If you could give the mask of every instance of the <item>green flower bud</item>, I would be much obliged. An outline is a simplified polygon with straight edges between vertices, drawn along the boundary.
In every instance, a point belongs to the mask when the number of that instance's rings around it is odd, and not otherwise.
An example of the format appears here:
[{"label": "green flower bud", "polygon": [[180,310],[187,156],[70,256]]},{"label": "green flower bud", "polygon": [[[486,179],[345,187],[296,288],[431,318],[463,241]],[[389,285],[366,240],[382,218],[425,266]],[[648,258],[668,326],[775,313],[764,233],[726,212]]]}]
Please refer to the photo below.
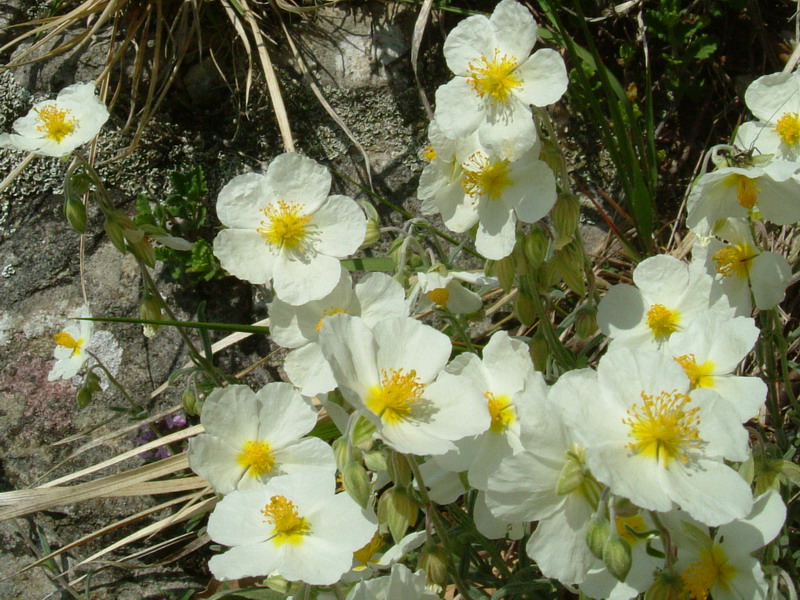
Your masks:
[{"label": "green flower bud", "polygon": [[356,418],[350,431],[350,442],[354,447],[371,441],[376,429],[374,424],[368,418],[363,415],[358,415]]},{"label": "green flower bud", "polygon": [[650,587],[645,593],[644,600],[685,600],[686,594],[683,581],[679,574],[670,569],[656,572],[653,582]]},{"label": "green flower bud", "polygon": [[535,268],[544,262],[547,255],[547,251],[549,242],[549,238],[546,232],[538,225],[534,225],[529,233],[524,238],[522,242],[522,249],[527,262],[531,268]]},{"label": "green flower bud", "polygon": [[603,549],[602,559],[610,573],[619,581],[624,582],[631,568],[632,562],[631,548],[628,542],[614,532],[608,539]]},{"label": "green flower bud", "polygon": [[76,401],[79,408],[83,408],[87,406],[90,402],[92,398],[92,394],[89,390],[84,387],[81,387],[76,394]]},{"label": "green flower bud", "polygon": [[344,489],[350,496],[355,501],[363,508],[366,508],[371,494],[371,486],[368,474],[361,464],[356,461],[349,461],[342,472],[342,481]]},{"label": "green flower bud", "polygon": [[584,257],[582,252],[578,246],[573,242],[554,253],[553,262],[559,274],[568,287],[579,296],[585,295],[586,289],[584,278]]},{"label": "green flower bud", "polygon": [[448,551],[440,544],[429,544],[427,542],[420,552],[418,560],[417,568],[425,571],[429,583],[445,588],[449,581],[447,564],[448,562]]},{"label": "green flower bud", "polygon": [[580,204],[578,198],[574,195],[570,193],[561,193],[558,198],[551,212],[551,217],[554,228],[559,235],[566,238],[572,239],[578,227],[580,215]]},{"label": "green flower bud", "polygon": [[375,472],[385,471],[388,470],[388,462],[385,454],[378,450],[377,450],[364,453],[364,462],[366,466],[370,471]]},{"label": "green flower bud", "polygon": [[595,513],[589,523],[586,534],[586,543],[593,555],[600,559],[603,559],[604,549],[611,536],[611,525],[609,519],[600,513]]},{"label": "green flower bud", "polygon": [[365,249],[373,246],[378,240],[380,236],[380,230],[381,226],[379,216],[376,210],[372,204],[367,202],[358,202],[364,210],[367,216],[367,226],[364,239],[359,249]]},{"label": "green flower bud", "polygon": [[383,492],[378,502],[377,511],[379,522],[387,524],[395,543],[399,542],[404,536],[409,526],[416,522],[418,514],[418,507],[407,491],[402,488],[395,486]]},{"label": "green flower bud", "polygon": [[[147,292],[144,296],[140,305],[140,315],[142,319],[157,321],[164,319],[160,303],[155,296]],[[145,334],[148,337],[153,337],[160,326],[156,324],[144,324]]]},{"label": "green flower bud", "polygon": [[87,220],[86,210],[83,202],[79,197],[69,196],[65,200],[64,210],[66,218],[70,226],[77,232],[82,234],[85,233]]},{"label": "green flower bud", "polygon": [[597,308],[593,305],[586,305],[579,309],[575,319],[575,330],[578,336],[582,339],[587,339],[595,335],[598,331],[597,318]]},{"label": "green flower bud", "polygon": [[581,486],[584,480],[584,470],[583,466],[573,459],[569,459],[565,463],[561,470],[555,491],[559,495],[565,495],[571,493]]},{"label": "green flower bud", "polygon": [[529,353],[536,369],[541,372],[545,372],[547,368],[547,364],[550,354],[549,345],[540,328],[539,327],[529,341]]},{"label": "green flower bud", "polygon": [[110,216],[108,214],[104,223],[104,228],[110,240],[117,250],[124,254],[128,252],[125,243],[125,236],[122,227]]},{"label": "green flower bud", "polygon": [[412,477],[412,473],[407,461],[406,457],[402,454],[395,451],[390,451],[387,465],[388,467],[389,476],[396,485],[406,487],[410,485]]},{"label": "green flower bud", "polygon": [[341,472],[343,472],[345,467],[352,459],[349,440],[344,437],[340,437],[332,442],[332,448],[336,459],[337,469]]},{"label": "green flower bud", "polygon": [[197,416],[200,414],[201,407],[202,405],[196,392],[190,387],[184,390],[181,397],[183,408],[188,415]]},{"label": "green flower bud", "polygon": [[513,254],[493,262],[492,272],[497,277],[504,292],[508,293],[514,285],[515,273],[515,259]]},{"label": "green flower bud", "polygon": [[[514,311],[519,321],[524,325],[529,326],[536,322],[538,315],[534,304],[527,294],[519,293],[516,297],[514,303]],[[535,290],[534,293],[538,293]]]}]

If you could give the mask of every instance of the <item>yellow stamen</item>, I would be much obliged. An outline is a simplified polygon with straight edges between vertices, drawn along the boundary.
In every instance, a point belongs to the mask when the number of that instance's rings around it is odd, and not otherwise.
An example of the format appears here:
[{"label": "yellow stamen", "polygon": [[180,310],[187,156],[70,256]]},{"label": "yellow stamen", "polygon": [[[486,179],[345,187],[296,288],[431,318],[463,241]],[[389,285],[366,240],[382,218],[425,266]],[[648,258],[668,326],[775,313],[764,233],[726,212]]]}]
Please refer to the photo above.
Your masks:
[{"label": "yellow stamen", "polygon": [[462,186],[467,194],[476,199],[487,194],[492,201],[500,198],[505,188],[514,183],[509,175],[508,160],[498,160],[494,162],[481,152],[477,151],[468,157],[463,165],[464,175]]},{"label": "yellow stamen", "polygon": [[446,305],[449,299],[450,293],[447,288],[438,288],[425,293],[426,297],[437,306],[441,307]]},{"label": "yellow stamen", "polygon": [[756,180],[750,178],[741,174],[734,174],[725,179],[732,185],[736,185],[737,191],[737,197],[739,205],[749,210],[753,209],[757,202],[758,196],[761,190],[756,184]]},{"label": "yellow stamen", "polygon": [[793,146],[800,142],[800,115],[796,113],[784,113],[777,122],[775,129],[784,144]]},{"label": "yellow stamen", "polygon": [[630,427],[630,437],[634,439],[626,445],[633,453],[654,459],[666,468],[675,458],[685,465],[688,461],[688,451],[700,447],[703,442],[698,433],[699,407],[686,409],[692,399],[687,395],[674,391],[661,393],[657,396],[651,396],[641,392],[643,403],[634,405],[627,411],[628,417],[623,419],[623,423]]},{"label": "yellow stamen", "polygon": [[73,355],[79,354],[84,343],[84,339],[80,338],[76,340],[72,335],[64,331],[54,334],[56,344],[63,347],[73,349]]},{"label": "yellow stamen", "polygon": [[267,242],[273,245],[291,250],[299,248],[308,235],[310,216],[303,214],[301,204],[287,203],[281,200],[261,209],[266,218],[257,230]]},{"label": "yellow stamen", "polygon": [[371,387],[365,403],[368,409],[379,416],[388,424],[394,425],[408,419],[415,404],[419,402],[426,386],[419,382],[415,370],[406,372],[402,369],[381,370],[382,379],[380,386]]},{"label": "yellow stamen", "polygon": [[501,433],[516,421],[516,415],[513,405],[508,397],[503,395],[497,396],[490,392],[485,392],[484,395],[488,402],[488,406],[491,418],[490,432]]},{"label": "yellow stamen", "polygon": [[430,162],[434,160],[438,156],[436,151],[431,145],[427,145],[423,151],[423,157],[426,161]]},{"label": "yellow stamen", "polygon": [[302,542],[302,538],[310,532],[310,525],[306,518],[300,516],[296,505],[282,495],[274,495],[261,512],[267,517],[267,522],[274,524],[272,542],[276,545],[281,545],[287,543],[297,545]]},{"label": "yellow stamen", "polygon": [[699,554],[699,560],[691,564],[681,575],[688,596],[694,600],[706,600],[714,587],[718,586],[725,591],[729,590],[731,581],[736,574],[736,568],[729,564],[728,559],[721,545],[714,543],[711,547],[702,549]]},{"label": "yellow stamen", "polygon": [[490,59],[484,56],[470,62],[467,68],[468,82],[480,98],[487,97],[492,104],[509,104],[512,90],[521,87],[523,81],[514,73],[519,65],[516,57],[500,53],[499,50],[495,50],[494,57]]},{"label": "yellow stamen", "polygon": [[262,441],[251,440],[244,443],[237,457],[237,464],[241,467],[247,469],[247,473],[255,479],[273,471],[275,459],[269,443]]},{"label": "yellow stamen", "polygon": [[647,527],[642,517],[638,515],[631,515],[633,516],[616,517],[615,522],[618,535],[626,541],[633,547],[642,540],[631,532],[643,533],[647,531]]},{"label": "yellow stamen", "polygon": [[651,330],[654,337],[658,340],[662,340],[678,330],[678,325],[680,321],[680,313],[676,310],[670,309],[661,304],[653,304],[647,313],[647,325]]},{"label": "yellow stamen", "polygon": [[713,374],[715,364],[710,360],[698,365],[694,354],[677,356],[673,358],[677,363],[681,365],[690,381],[691,389],[704,388],[713,388],[715,381]]},{"label": "yellow stamen", "polygon": [[41,132],[46,134],[47,138],[59,143],[66,137],[72,134],[77,124],[77,119],[68,117],[71,111],[67,109],[60,109],[55,105],[47,105],[39,109],[34,109],[40,122],[36,129]]},{"label": "yellow stamen", "polygon": [[368,543],[360,549],[355,551],[353,555],[354,559],[361,565],[365,567],[371,562],[376,562],[376,554],[382,549],[385,544],[384,540],[380,533],[376,532]]},{"label": "yellow stamen", "polygon": [[757,255],[754,248],[748,244],[742,243],[743,244],[729,245],[716,252],[712,257],[713,260],[716,264],[716,271],[726,277],[736,276],[740,279],[747,280],[752,261]]},{"label": "yellow stamen", "polygon": [[324,320],[328,317],[337,314],[344,313],[346,309],[342,308],[332,307],[334,308],[323,309],[323,315],[318,322],[316,326],[316,331],[319,332],[323,325]]}]

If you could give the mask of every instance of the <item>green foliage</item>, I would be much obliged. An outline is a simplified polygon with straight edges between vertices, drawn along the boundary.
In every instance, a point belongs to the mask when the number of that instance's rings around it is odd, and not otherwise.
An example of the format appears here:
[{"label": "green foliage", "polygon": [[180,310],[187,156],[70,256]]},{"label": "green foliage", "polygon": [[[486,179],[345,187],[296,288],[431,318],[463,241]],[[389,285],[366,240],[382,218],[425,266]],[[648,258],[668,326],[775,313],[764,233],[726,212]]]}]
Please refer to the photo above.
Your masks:
[{"label": "green foliage", "polygon": [[208,204],[208,191],[203,170],[200,166],[195,166],[192,170],[185,172],[173,172],[170,177],[174,191],[162,200],[152,201],[140,193],[136,201],[137,215],[134,222],[138,225],[148,225],[160,228],[168,235],[191,243],[191,250],[181,250],[164,245],[156,249],[156,258],[167,265],[174,280],[186,277],[194,283],[222,278],[225,274],[215,256],[208,240],[212,238],[214,232],[207,222]]}]

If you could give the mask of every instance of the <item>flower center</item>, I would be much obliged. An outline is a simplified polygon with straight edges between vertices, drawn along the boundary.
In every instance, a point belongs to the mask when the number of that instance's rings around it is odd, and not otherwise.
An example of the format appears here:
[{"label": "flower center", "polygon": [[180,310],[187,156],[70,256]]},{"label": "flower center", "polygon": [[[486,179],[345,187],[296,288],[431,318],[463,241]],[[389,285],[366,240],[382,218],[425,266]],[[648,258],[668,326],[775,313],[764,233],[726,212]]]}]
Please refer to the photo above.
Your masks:
[{"label": "flower center", "polygon": [[429,291],[425,294],[428,299],[436,305],[440,307],[445,306],[449,298],[450,292],[445,288],[439,288]]},{"label": "flower center", "polygon": [[519,65],[516,57],[503,54],[496,49],[492,60],[484,56],[470,62],[467,68],[468,82],[480,98],[487,97],[492,104],[508,104],[512,90],[522,85],[521,79],[514,73]]},{"label": "flower center", "polygon": [[757,255],[753,247],[748,244],[744,243],[743,244],[729,245],[721,249],[714,254],[712,258],[716,264],[716,271],[726,277],[730,277],[734,275],[740,279],[747,280],[752,261]]},{"label": "flower center", "polygon": [[690,598],[697,600],[706,600],[712,588],[716,585],[720,586],[723,590],[729,590],[729,583],[736,574],[736,569],[730,565],[722,547],[715,543],[711,547],[702,549],[699,554],[699,560],[691,564],[681,575],[683,582]]},{"label": "flower center", "polygon": [[751,211],[756,203],[761,190],[756,185],[755,180],[740,174],[736,174],[729,177],[730,184],[735,184],[737,189],[737,197],[739,205]]},{"label": "flower center", "polygon": [[68,117],[71,111],[67,109],[62,110],[53,105],[47,105],[39,109],[34,109],[40,122],[36,129],[44,134],[48,138],[59,143],[66,137],[72,134],[78,121],[73,117]]},{"label": "flower center", "polygon": [[271,447],[267,442],[250,440],[244,443],[237,457],[237,464],[246,469],[248,474],[254,478],[258,478],[265,474],[273,471],[275,460]]},{"label": "flower center", "polygon": [[508,397],[502,395],[496,396],[490,392],[485,392],[484,395],[488,402],[488,407],[491,418],[491,422],[489,430],[495,433],[503,433],[508,427],[514,423],[516,417],[513,405]]},{"label": "flower center", "polygon": [[694,354],[690,354],[674,357],[675,362],[681,365],[690,381],[691,389],[704,388],[714,388],[714,381],[713,371],[715,365],[711,360],[698,365]]},{"label": "flower center", "polygon": [[423,157],[426,161],[431,162],[436,159],[438,155],[436,151],[432,145],[426,145],[423,151]]},{"label": "flower center", "polygon": [[393,425],[404,421],[410,417],[413,406],[420,400],[426,386],[418,381],[416,371],[412,369],[406,373],[401,369],[381,370],[382,379],[380,386],[373,386],[369,391],[369,395],[365,403],[368,409],[375,413],[388,424]]},{"label": "flower center", "polygon": [[654,337],[658,340],[662,340],[668,337],[678,329],[678,324],[680,321],[680,313],[676,310],[672,310],[661,304],[653,304],[647,313],[647,325],[651,330]]},{"label": "flower center", "polygon": [[272,541],[276,545],[282,545],[286,543],[297,545],[302,542],[302,537],[310,533],[310,525],[307,519],[300,516],[296,505],[285,497],[281,495],[274,495],[262,511],[268,522],[274,525]]},{"label": "flower center", "polygon": [[469,196],[476,198],[486,195],[492,200],[496,200],[501,197],[503,190],[513,182],[509,175],[508,160],[500,160],[493,162],[481,152],[477,151],[468,157],[463,166],[464,172],[464,178],[462,182],[462,187]]},{"label": "flower center", "polygon": [[264,238],[268,242],[273,245],[290,250],[299,248],[309,233],[309,227],[310,215],[303,214],[301,205],[280,200],[260,210],[267,219],[261,222],[261,227],[256,229]]},{"label": "flower center", "polygon": [[84,339],[80,338],[76,340],[72,335],[64,331],[54,334],[56,344],[63,347],[73,349],[73,355],[79,354],[84,343]]},{"label": "flower center", "polygon": [[702,441],[698,434],[699,408],[685,408],[692,401],[688,395],[673,391],[661,393],[657,396],[651,396],[641,393],[643,403],[634,405],[627,411],[628,417],[623,419],[623,423],[630,427],[630,437],[634,440],[625,445],[636,454],[655,459],[666,468],[675,458],[685,465],[688,461],[688,450],[702,446]]},{"label": "flower center", "polygon": [[797,113],[784,113],[777,122],[775,129],[784,144],[791,146],[793,146],[800,142],[800,115]]},{"label": "flower center", "polygon": [[323,310],[323,315],[319,320],[316,326],[316,331],[319,332],[323,325],[324,320],[328,317],[336,314],[345,313],[345,308],[332,307]]}]

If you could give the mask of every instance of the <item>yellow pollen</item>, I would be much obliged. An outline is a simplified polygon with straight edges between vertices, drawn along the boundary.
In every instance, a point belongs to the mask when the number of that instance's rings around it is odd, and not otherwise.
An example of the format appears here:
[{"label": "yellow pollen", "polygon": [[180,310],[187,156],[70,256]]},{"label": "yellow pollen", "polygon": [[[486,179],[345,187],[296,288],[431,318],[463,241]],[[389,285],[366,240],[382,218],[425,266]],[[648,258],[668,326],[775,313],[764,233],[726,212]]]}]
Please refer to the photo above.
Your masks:
[{"label": "yellow pollen", "polygon": [[737,244],[727,246],[714,253],[712,258],[716,265],[716,271],[726,277],[736,276],[740,279],[747,280],[752,261],[757,255],[753,247],[748,244]]},{"label": "yellow pollen", "polygon": [[487,194],[492,201],[500,198],[505,188],[514,183],[510,178],[507,160],[490,161],[489,157],[478,151],[468,157],[463,166],[464,178],[462,182],[462,186],[467,194],[476,199]]},{"label": "yellow pollen", "polygon": [[508,104],[513,89],[521,87],[523,81],[514,73],[519,65],[516,57],[500,53],[499,50],[495,50],[492,60],[484,56],[470,62],[467,69],[468,83],[481,98],[488,96],[488,100],[493,104]]},{"label": "yellow pollen", "polygon": [[258,478],[273,471],[275,460],[271,447],[267,442],[250,440],[244,443],[237,457],[237,464],[241,467],[247,469],[247,474],[254,478]]},{"label": "yellow pollen", "polygon": [[680,321],[680,313],[676,310],[672,310],[661,304],[653,304],[647,313],[647,325],[652,331],[654,338],[661,340],[668,337],[673,333],[678,330],[678,325]]},{"label": "yellow pollen", "polygon": [[446,305],[449,299],[450,291],[446,288],[438,288],[425,293],[426,297],[437,306],[441,307]]},{"label": "yellow pollen", "polygon": [[694,600],[706,600],[713,588],[717,586],[726,591],[730,588],[730,582],[736,574],[736,569],[729,562],[722,547],[714,542],[711,547],[702,549],[699,554],[699,560],[691,564],[681,575],[688,596]]},{"label": "yellow pollen", "polygon": [[423,151],[423,157],[426,161],[430,162],[434,160],[438,156],[436,151],[431,145],[427,145]]},{"label": "yellow pollen", "polygon": [[323,315],[318,322],[316,326],[316,330],[318,333],[321,329],[326,318],[333,315],[342,313],[346,312],[344,308],[337,308],[336,307],[332,308],[324,309]]},{"label": "yellow pollen", "polygon": [[63,347],[73,349],[73,355],[79,354],[84,343],[83,337],[76,340],[72,335],[64,331],[54,334],[56,344]]},{"label": "yellow pollen", "polygon": [[266,217],[257,230],[267,242],[275,246],[292,250],[296,249],[301,246],[303,241],[308,235],[310,216],[302,213],[301,205],[280,200],[260,210]]},{"label": "yellow pollen", "polygon": [[261,512],[267,518],[266,522],[274,524],[272,541],[276,545],[282,545],[286,543],[297,545],[302,542],[302,537],[310,532],[310,525],[306,518],[300,516],[296,505],[285,497],[281,495],[274,495]]},{"label": "yellow pollen", "polygon": [[70,110],[66,109],[62,110],[54,105],[47,105],[39,109],[34,109],[40,122],[36,129],[41,132],[46,134],[46,137],[58,143],[62,142],[64,138],[72,134],[78,121],[73,117],[69,119]]},{"label": "yellow pollen", "polygon": [[698,435],[699,407],[686,409],[692,398],[675,390],[671,392],[663,392],[657,396],[651,396],[641,393],[643,403],[634,405],[627,411],[628,417],[623,419],[623,423],[630,427],[630,436],[633,440],[626,445],[633,453],[654,459],[666,468],[675,458],[685,465],[688,461],[688,450],[701,447],[703,441]]},{"label": "yellow pollen", "polygon": [[408,419],[415,404],[421,400],[425,385],[418,381],[416,371],[412,369],[406,373],[401,369],[381,370],[382,379],[380,386],[371,387],[365,403],[368,409],[377,415],[388,424],[394,425]]},{"label": "yellow pollen", "polygon": [[382,549],[385,544],[384,540],[380,533],[376,532],[367,544],[354,552],[353,557],[359,564],[365,567],[371,562],[376,562],[376,554]]},{"label": "yellow pollen", "polygon": [[642,517],[637,515],[622,517],[616,517],[615,522],[618,535],[626,541],[633,547],[642,540],[633,534],[631,530],[637,533],[643,533],[647,531],[647,527]]},{"label": "yellow pollen", "polygon": [[784,113],[777,122],[775,129],[784,144],[793,146],[800,142],[800,115],[796,113]]},{"label": "yellow pollen", "polygon": [[715,365],[711,360],[698,365],[694,354],[690,354],[674,357],[675,362],[681,365],[690,381],[691,389],[704,388],[714,388],[714,381],[713,371]]},{"label": "yellow pollen", "polygon": [[502,395],[496,396],[490,392],[485,392],[484,395],[488,402],[488,408],[490,413],[491,419],[490,431],[497,433],[502,433],[511,425],[515,422],[516,416],[513,405],[508,397]]},{"label": "yellow pollen", "polygon": [[737,197],[739,205],[751,211],[756,204],[761,189],[756,186],[755,180],[740,174],[735,174],[727,178],[733,184],[735,183],[737,190]]}]

